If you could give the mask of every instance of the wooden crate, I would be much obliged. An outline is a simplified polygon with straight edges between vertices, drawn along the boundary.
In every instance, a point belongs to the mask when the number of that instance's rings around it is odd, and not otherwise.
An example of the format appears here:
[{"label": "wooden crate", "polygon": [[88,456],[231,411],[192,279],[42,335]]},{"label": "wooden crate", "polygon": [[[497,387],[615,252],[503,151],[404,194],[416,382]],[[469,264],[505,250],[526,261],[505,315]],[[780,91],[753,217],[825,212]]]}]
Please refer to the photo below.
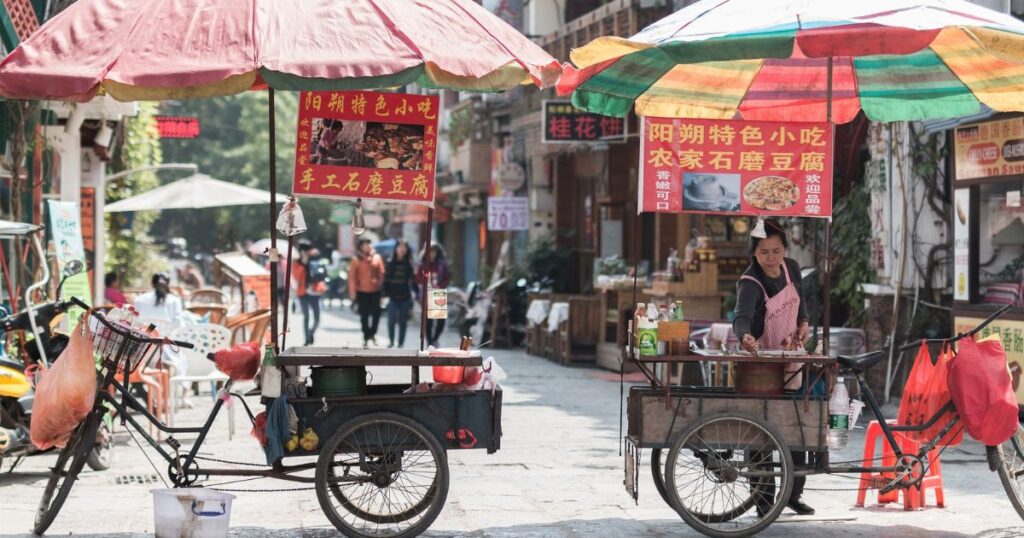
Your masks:
[{"label": "wooden crate", "polygon": [[[782,443],[793,450],[818,452],[827,450],[827,400],[823,398],[805,398],[794,395],[760,396],[737,395],[730,390],[690,388],[672,390],[667,407],[664,390],[650,387],[631,387],[627,405],[628,413],[628,435],[643,448],[664,448],[670,445],[673,436],[701,417],[722,412],[737,412],[763,419],[774,426],[782,437]],[[738,441],[723,433],[721,439],[708,438],[709,442],[728,443]]]}]

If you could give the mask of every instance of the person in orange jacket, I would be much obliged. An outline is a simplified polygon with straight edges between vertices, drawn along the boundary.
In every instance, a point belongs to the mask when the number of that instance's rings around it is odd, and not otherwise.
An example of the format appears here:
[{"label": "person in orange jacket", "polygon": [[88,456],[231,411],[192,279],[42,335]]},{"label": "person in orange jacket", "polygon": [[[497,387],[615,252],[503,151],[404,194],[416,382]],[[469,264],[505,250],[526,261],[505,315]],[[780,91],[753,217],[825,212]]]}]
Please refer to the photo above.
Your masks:
[{"label": "person in orange jacket", "polygon": [[369,239],[362,238],[357,242],[357,255],[352,261],[349,266],[348,278],[350,299],[356,302],[360,317],[364,348],[368,347],[370,343],[377,344],[375,337],[378,329],[381,312],[381,291],[385,270],[384,264],[380,255],[375,252]]}]

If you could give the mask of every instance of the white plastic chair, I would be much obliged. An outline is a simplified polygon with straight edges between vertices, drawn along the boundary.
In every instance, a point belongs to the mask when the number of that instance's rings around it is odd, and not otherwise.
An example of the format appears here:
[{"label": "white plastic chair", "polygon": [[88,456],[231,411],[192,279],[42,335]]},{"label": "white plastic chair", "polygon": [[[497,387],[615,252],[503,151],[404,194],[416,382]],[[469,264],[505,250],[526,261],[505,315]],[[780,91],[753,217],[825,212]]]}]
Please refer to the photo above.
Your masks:
[{"label": "white plastic chair", "polygon": [[[212,400],[216,403],[217,393],[216,384],[228,381],[228,376],[215,369],[213,362],[206,358],[209,353],[229,347],[232,335],[231,331],[222,325],[210,324],[195,324],[178,328],[171,333],[170,339],[193,344],[195,348],[191,349],[181,348],[179,352],[188,360],[188,375],[171,377],[170,386],[171,417],[177,410],[178,385],[189,386],[193,383],[210,383]],[[229,424],[229,439],[234,435],[234,417],[233,406],[229,406],[228,412]]]}]

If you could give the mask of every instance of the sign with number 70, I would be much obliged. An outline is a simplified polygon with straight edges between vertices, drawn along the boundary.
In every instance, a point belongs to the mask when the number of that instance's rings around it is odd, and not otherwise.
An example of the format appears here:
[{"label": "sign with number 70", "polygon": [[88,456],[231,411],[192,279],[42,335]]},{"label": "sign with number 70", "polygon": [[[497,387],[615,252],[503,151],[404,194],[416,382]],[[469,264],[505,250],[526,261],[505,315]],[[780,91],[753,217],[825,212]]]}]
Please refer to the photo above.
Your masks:
[{"label": "sign with number 70", "polygon": [[520,231],[529,229],[529,197],[501,197],[488,197],[488,231]]}]

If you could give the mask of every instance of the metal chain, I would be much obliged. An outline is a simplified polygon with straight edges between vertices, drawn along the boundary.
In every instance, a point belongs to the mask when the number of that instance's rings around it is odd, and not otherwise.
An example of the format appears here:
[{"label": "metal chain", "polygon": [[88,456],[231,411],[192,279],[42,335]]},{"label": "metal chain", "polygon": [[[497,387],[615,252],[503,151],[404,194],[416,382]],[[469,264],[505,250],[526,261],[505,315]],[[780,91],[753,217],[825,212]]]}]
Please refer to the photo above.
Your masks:
[{"label": "metal chain", "polygon": [[246,462],[240,462],[228,460],[219,459],[210,457],[206,457],[197,455],[193,459],[199,461],[199,460],[232,465],[236,465],[254,467],[267,467],[266,465]]},{"label": "metal chain", "polygon": [[315,490],[315,485],[314,487],[298,488],[263,489],[246,489],[214,488],[209,488],[217,491],[235,493],[276,493],[283,492],[306,491]]}]

